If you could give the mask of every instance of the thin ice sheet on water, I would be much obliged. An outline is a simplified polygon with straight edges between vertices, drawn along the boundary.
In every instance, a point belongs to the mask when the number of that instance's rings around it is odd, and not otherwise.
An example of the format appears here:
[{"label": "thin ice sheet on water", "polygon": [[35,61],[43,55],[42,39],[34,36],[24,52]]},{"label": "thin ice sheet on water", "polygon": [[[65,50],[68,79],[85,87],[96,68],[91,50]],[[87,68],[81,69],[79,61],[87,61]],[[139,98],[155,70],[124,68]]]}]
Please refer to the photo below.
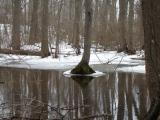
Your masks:
[{"label": "thin ice sheet on water", "polygon": [[88,77],[86,76],[95,77],[99,77],[105,75],[105,73],[99,71],[95,71],[95,73],[91,74],[84,74],[86,75],[78,74],[71,74],[71,70],[69,70],[63,73],[63,75],[67,77],[78,76],[84,76]]}]

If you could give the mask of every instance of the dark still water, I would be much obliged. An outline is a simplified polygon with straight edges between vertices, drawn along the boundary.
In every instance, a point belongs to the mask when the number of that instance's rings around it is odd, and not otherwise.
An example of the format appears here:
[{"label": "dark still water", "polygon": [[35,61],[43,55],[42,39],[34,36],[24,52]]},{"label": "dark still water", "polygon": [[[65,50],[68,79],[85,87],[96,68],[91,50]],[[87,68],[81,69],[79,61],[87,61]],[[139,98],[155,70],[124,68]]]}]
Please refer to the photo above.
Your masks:
[{"label": "dark still water", "polygon": [[85,120],[137,120],[142,118],[146,113],[150,102],[148,92],[148,88],[146,83],[144,74],[132,73],[120,73],[116,72],[112,73],[105,73],[107,75],[96,78],[87,77],[73,78],[67,78],[63,76],[63,72],[57,71],[28,70],[22,69],[18,69],[0,68],[0,119],[7,119],[24,120],[28,119],[37,120],[41,119],[42,120],[50,119],[51,120],[78,120],[76,119]]}]

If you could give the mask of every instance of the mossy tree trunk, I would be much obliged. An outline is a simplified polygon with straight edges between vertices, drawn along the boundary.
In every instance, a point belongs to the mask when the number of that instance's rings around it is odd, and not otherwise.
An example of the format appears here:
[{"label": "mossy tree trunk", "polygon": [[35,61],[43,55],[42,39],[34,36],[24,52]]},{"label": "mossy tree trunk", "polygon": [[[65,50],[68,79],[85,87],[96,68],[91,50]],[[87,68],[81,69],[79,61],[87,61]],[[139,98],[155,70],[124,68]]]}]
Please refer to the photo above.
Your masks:
[{"label": "mossy tree trunk", "polygon": [[82,59],[78,65],[70,72],[73,74],[90,74],[94,73],[94,71],[89,65],[90,55],[91,41],[90,37],[91,39],[91,33],[92,17],[92,0],[85,0],[85,4],[84,2],[85,8],[85,26],[84,30],[85,28],[84,35],[84,51]]}]

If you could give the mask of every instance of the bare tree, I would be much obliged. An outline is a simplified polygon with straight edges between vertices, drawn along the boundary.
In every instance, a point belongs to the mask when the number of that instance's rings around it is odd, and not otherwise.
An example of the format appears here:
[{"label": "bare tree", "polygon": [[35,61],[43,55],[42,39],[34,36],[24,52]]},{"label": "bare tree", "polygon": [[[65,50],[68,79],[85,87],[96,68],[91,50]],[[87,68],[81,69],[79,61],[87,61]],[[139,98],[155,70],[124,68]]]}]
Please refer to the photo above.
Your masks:
[{"label": "bare tree", "polygon": [[20,50],[20,21],[21,7],[21,0],[15,0],[11,1],[13,2],[13,21],[12,36],[12,46],[13,50]]},{"label": "bare tree", "polygon": [[63,1],[65,0],[61,0],[58,2],[60,2],[58,6],[57,20],[56,33],[56,45],[55,54],[55,58],[58,58],[59,51],[59,47],[60,35],[61,29],[60,28],[61,14],[62,9],[63,5]]},{"label": "bare tree", "polygon": [[119,43],[120,45],[118,51],[119,52],[125,51],[127,49],[126,36],[126,27],[125,26],[126,22],[125,24],[126,20],[127,8],[127,1],[125,0],[120,0],[119,3],[119,10],[120,8],[119,13],[119,21],[118,19],[119,25],[119,40],[120,38]]},{"label": "bare tree", "polygon": [[94,70],[92,68],[91,69],[89,65],[90,55],[91,41],[90,37],[91,39],[91,34],[92,18],[92,0],[85,0],[85,4],[84,2],[85,8],[85,26],[84,30],[85,28],[84,35],[84,51],[83,56],[80,62],[71,72],[71,73],[76,74],[89,74],[94,73]]},{"label": "bare tree", "polygon": [[29,44],[33,44],[37,42],[38,42],[38,12],[39,0],[33,0],[33,4],[32,15],[31,22],[30,31],[29,40]]},{"label": "bare tree", "polygon": [[74,24],[73,38],[74,40],[74,46],[76,49],[76,53],[78,56],[81,52],[80,51],[80,47],[79,43],[80,39],[80,22],[81,14],[82,0],[75,0],[75,9]]},{"label": "bare tree", "polygon": [[131,54],[135,54],[135,51],[133,47],[133,29],[134,15],[134,0],[129,0],[129,16],[128,20],[129,18],[128,23],[129,24],[128,28],[129,26],[128,30],[129,28],[128,33],[129,37],[128,38],[128,53]]},{"label": "bare tree", "polygon": [[149,111],[147,115],[146,116],[145,120],[157,120],[159,116],[160,112],[160,53],[160,21],[160,0],[142,0],[142,12],[143,16],[144,34],[145,53],[146,61],[146,78],[147,78],[150,91],[151,99],[151,103]]},{"label": "bare tree", "polygon": [[42,40],[41,53],[42,58],[43,57],[47,57],[49,55],[48,40],[48,4],[49,0],[42,0],[43,9],[42,14],[42,32],[41,30],[42,34]]}]

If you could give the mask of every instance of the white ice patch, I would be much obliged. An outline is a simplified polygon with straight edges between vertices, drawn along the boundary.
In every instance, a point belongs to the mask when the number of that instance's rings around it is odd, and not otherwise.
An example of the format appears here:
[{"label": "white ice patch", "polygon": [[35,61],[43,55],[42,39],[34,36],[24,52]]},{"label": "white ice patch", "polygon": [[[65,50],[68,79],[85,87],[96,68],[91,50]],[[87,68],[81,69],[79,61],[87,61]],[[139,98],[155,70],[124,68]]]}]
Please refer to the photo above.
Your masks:
[{"label": "white ice patch", "polygon": [[105,73],[99,71],[95,71],[95,73],[91,74],[84,74],[86,75],[78,74],[71,74],[71,70],[69,70],[65,72],[62,74],[66,77],[77,76],[87,76],[85,77],[89,76],[94,77],[99,77],[105,75]]},{"label": "white ice patch", "polygon": [[141,73],[145,73],[145,65],[137,65],[139,66],[135,66],[123,67],[117,68],[117,71],[128,72]]}]

